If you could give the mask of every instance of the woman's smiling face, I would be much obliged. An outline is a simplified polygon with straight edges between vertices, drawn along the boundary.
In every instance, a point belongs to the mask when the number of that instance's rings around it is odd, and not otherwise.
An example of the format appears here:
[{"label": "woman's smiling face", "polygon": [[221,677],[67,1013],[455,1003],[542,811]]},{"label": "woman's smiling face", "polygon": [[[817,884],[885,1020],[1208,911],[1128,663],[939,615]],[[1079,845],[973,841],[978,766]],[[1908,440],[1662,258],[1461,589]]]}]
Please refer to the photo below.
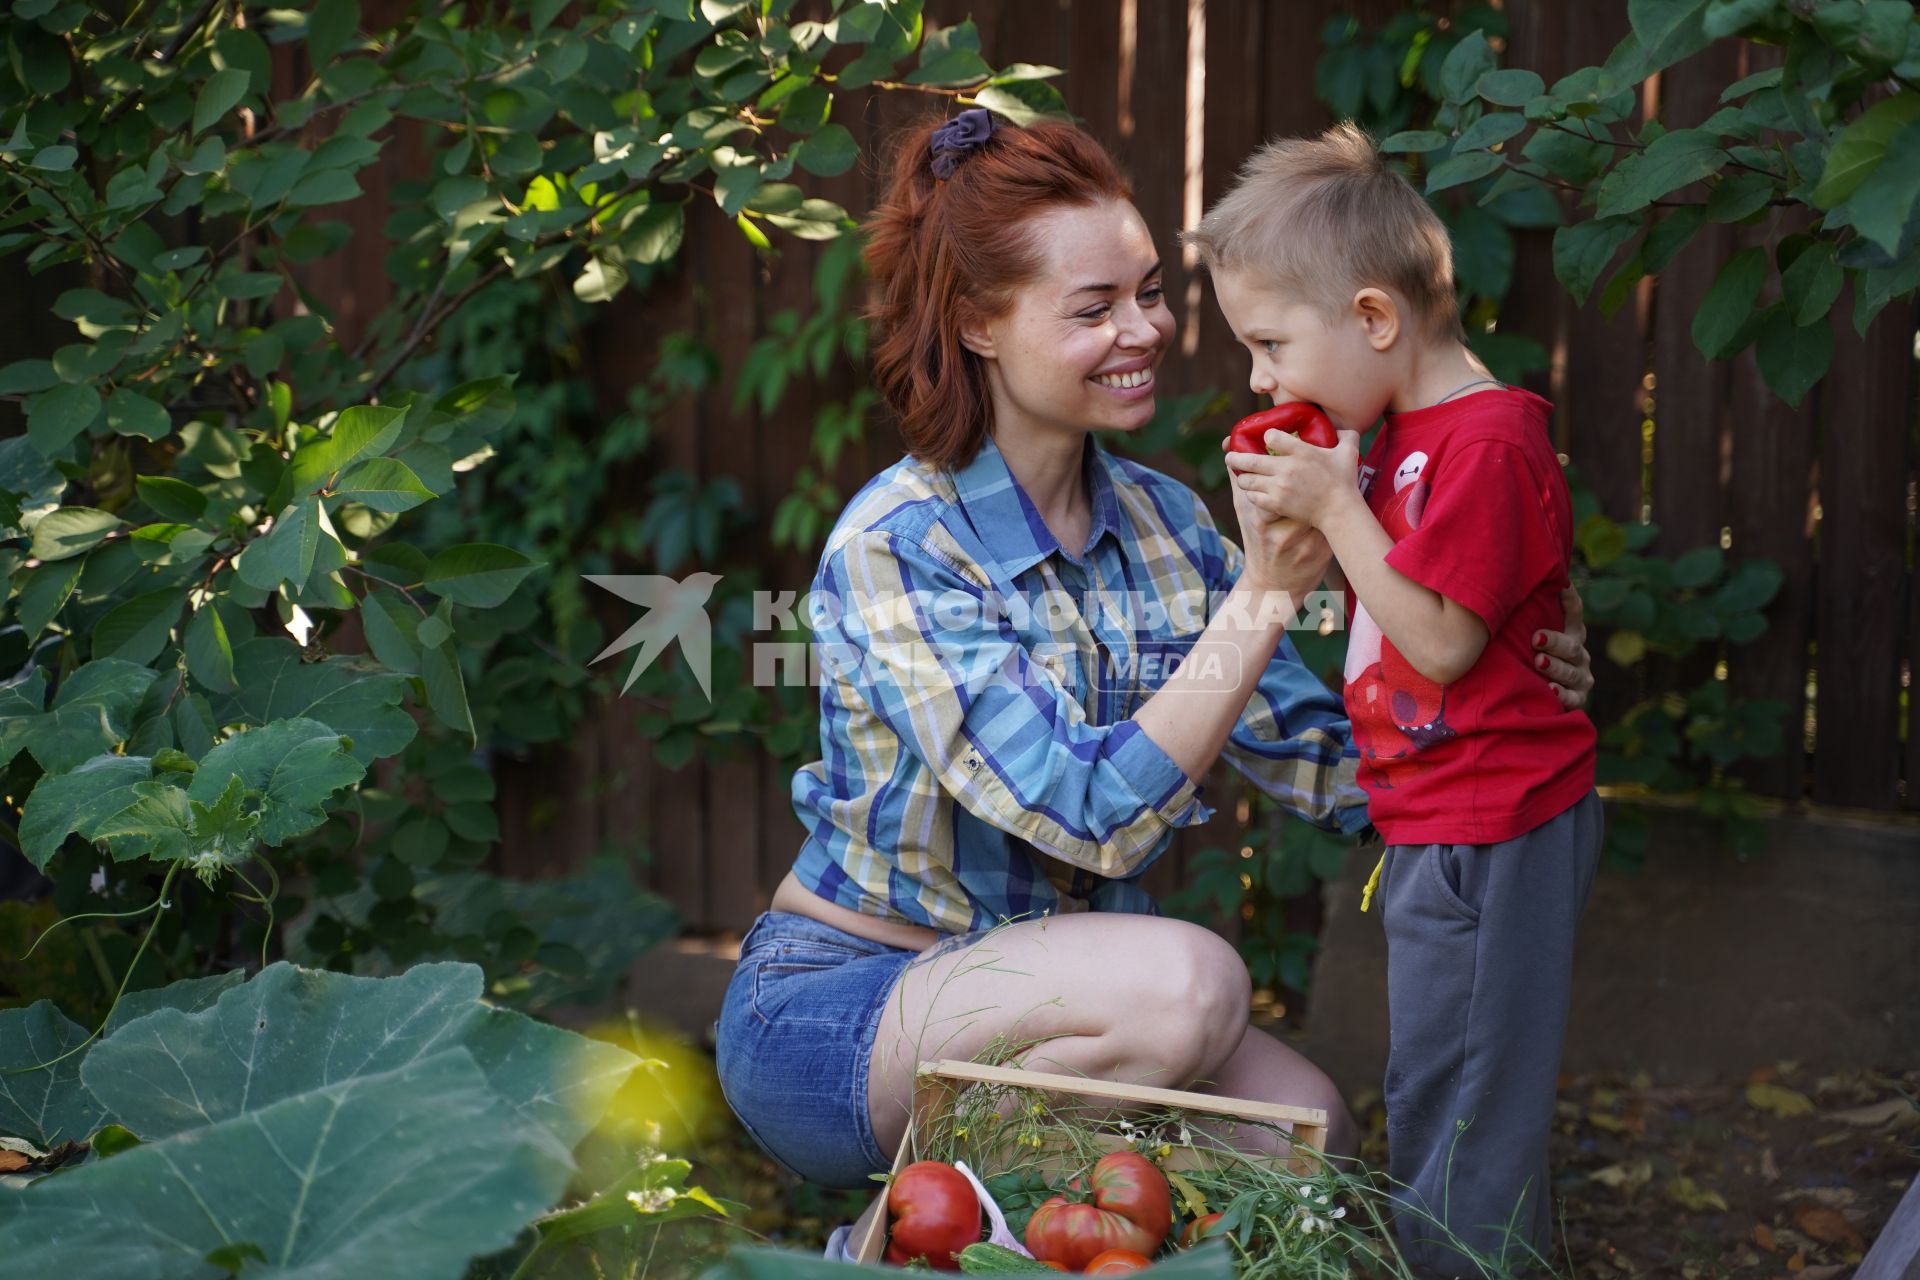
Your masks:
[{"label": "woman's smiling face", "polygon": [[1089,206],[1064,206],[1035,217],[1027,227],[1041,266],[1035,278],[1017,291],[1004,315],[965,330],[967,345],[984,357],[995,408],[996,431],[1016,422],[1061,428],[1135,430],[1153,418],[1159,364],[1177,327],[1163,294],[1160,259],[1144,221],[1129,202],[1105,201]]}]

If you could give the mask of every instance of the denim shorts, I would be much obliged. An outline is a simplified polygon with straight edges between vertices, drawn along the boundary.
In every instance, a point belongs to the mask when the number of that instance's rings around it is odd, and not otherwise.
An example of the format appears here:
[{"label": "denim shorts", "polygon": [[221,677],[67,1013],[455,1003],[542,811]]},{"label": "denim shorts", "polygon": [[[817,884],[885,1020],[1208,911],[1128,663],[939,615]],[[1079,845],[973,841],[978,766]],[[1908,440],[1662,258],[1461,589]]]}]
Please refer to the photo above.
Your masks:
[{"label": "denim shorts", "polygon": [[878,944],[794,912],[761,913],[744,939],[717,1026],[717,1068],[723,1095],[745,1129],[777,1164],[798,1177],[830,1187],[860,1187],[892,1164],[892,1154],[880,1150],[872,1125],[868,1089],[869,1063],[887,997],[901,975],[922,953]]}]

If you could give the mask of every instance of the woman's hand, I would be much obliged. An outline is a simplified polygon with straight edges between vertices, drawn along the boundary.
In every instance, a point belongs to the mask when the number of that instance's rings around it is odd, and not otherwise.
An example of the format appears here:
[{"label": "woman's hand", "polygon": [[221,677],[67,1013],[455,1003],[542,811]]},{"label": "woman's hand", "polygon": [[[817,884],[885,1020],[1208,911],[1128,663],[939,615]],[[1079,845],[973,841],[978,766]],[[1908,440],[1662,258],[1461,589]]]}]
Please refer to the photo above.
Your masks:
[{"label": "woman's hand", "polygon": [[1232,493],[1245,561],[1240,581],[1255,589],[1286,592],[1297,609],[1323,579],[1332,558],[1330,548],[1319,531],[1296,520],[1274,516],[1256,505],[1250,491],[1234,484]]},{"label": "woman's hand", "polygon": [[1534,634],[1535,666],[1552,684],[1564,709],[1575,710],[1584,706],[1595,683],[1589,654],[1584,645],[1587,631],[1584,621],[1584,604],[1577,591],[1571,585],[1562,592],[1561,600],[1564,614],[1564,631],[1539,630]]}]

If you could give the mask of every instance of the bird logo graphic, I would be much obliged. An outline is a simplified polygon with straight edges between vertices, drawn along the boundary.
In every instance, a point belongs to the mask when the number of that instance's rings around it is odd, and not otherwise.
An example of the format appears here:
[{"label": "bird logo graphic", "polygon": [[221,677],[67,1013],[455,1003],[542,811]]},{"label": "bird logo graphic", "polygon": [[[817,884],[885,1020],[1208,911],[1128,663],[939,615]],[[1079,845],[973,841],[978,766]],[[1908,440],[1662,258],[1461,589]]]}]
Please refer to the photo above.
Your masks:
[{"label": "bird logo graphic", "polygon": [[688,664],[705,696],[711,701],[711,620],[704,609],[722,575],[696,571],[681,582],[661,575],[583,575],[586,580],[630,602],[650,610],[592,659],[592,664],[638,645],[639,651],[622,688],[623,694],[676,637]]}]

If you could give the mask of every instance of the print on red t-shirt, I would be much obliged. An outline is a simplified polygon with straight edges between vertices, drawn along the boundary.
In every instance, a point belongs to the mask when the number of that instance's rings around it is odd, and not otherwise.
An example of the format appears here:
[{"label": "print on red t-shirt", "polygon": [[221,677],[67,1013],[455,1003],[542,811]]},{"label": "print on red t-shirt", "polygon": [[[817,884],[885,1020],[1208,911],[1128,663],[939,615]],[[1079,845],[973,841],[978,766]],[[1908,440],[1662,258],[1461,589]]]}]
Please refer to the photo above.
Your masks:
[{"label": "print on red t-shirt", "polygon": [[1442,686],[1415,671],[1349,592],[1350,629],[1345,692],[1372,819],[1389,844],[1492,843],[1518,837],[1573,805],[1592,787],[1596,733],[1584,713],[1566,711],[1533,665],[1532,633],[1563,624],[1559,593],[1567,583],[1571,551],[1571,511],[1566,486],[1547,434],[1548,402],[1522,389],[1501,389],[1390,417],[1367,456],[1361,482],[1369,507],[1395,543],[1385,562],[1407,577],[1474,611],[1488,625],[1489,641],[1479,661],[1458,680]]}]

